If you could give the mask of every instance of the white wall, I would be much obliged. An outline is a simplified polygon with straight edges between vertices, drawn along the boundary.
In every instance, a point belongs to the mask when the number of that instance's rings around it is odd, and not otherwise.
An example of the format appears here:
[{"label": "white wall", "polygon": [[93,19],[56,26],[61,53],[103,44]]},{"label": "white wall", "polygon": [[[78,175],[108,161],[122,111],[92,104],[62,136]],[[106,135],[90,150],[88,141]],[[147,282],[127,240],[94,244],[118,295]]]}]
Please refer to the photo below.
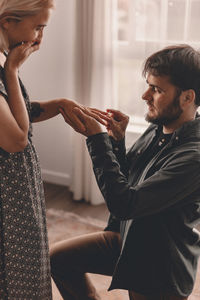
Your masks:
[{"label": "white wall", "polygon": [[[69,98],[73,99],[75,94],[74,77],[74,59],[73,55],[74,49],[74,26],[75,0],[57,0],[57,6],[53,14],[49,24],[45,30],[43,42],[40,50],[31,56],[24,65],[20,72],[20,75],[29,93],[31,100],[44,100],[53,99],[61,97]],[[34,135],[33,139],[39,154],[42,168],[43,178],[48,181],[66,185],[68,186],[72,169],[72,156],[71,135],[72,131],[64,121],[60,115],[50,120],[34,124]]]}]

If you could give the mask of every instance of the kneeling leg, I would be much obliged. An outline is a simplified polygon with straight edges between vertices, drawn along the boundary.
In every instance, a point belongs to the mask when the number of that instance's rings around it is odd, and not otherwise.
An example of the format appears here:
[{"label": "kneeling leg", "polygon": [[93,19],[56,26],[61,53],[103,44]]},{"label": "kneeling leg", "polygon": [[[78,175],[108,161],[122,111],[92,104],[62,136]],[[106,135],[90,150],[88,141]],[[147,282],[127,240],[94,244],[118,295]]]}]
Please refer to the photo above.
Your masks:
[{"label": "kneeling leg", "polygon": [[107,231],[88,234],[56,243],[51,250],[51,268],[52,276],[61,294],[65,300],[99,300],[100,298],[95,288],[86,273],[92,273],[112,276],[116,262],[120,253],[121,243],[121,239],[119,233]]}]

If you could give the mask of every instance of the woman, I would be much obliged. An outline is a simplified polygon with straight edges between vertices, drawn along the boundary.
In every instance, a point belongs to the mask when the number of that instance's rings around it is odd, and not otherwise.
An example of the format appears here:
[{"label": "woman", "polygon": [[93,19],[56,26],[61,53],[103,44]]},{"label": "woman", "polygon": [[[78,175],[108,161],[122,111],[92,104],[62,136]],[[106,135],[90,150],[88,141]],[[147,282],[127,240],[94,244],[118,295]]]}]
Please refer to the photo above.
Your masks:
[{"label": "woman", "polygon": [[71,100],[61,99],[30,103],[28,95],[18,75],[19,68],[33,52],[38,50],[42,41],[43,31],[48,22],[51,12],[54,7],[54,0],[1,0],[0,7],[0,179],[0,286],[0,299],[52,300],[49,264],[49,254],[46,228],[44,196],[38,157],[31,139],[32,133],[31,122],[36,122],[48,119],[57,115],[60,111],[64,111],[70,121],[77,117],[72,113],[73,107],[80,106]]}]

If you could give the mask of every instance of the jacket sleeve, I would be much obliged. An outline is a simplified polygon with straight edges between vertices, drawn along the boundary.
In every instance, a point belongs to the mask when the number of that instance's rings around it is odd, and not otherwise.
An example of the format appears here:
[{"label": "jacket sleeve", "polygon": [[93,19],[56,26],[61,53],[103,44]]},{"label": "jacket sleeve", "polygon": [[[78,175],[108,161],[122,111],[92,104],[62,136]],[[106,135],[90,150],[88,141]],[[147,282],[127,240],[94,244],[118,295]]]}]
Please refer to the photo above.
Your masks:
[{"label": "jacket sleeve", "polygon": [[109,137],[109,138],[111,142],[114,155],[115,155],[118,162],[119,163],[121,172],[127,177],[128,175],[128,166],[126,154],[125,139],[125,138],[120,141],[116,141],[111,137]]},{"label": "jacket sleeve", "polygon": [[112,146],[108,136],[105,134],[101,134],[93,138],[93,136],[87,140],[88,149],[93,163],[93,167],[97,182],[107,204],[109,211],[120,220],[134,219],[161,212],[175,205],[182,205],[188,201],[194,201],[200,192],[200,163],[198,151],[191,152],[189,151],[180,151],[170,156],[160,169],[151,176],[135,186],[131,186],[126,177],[121,170],[115,154],[113,152]]}]

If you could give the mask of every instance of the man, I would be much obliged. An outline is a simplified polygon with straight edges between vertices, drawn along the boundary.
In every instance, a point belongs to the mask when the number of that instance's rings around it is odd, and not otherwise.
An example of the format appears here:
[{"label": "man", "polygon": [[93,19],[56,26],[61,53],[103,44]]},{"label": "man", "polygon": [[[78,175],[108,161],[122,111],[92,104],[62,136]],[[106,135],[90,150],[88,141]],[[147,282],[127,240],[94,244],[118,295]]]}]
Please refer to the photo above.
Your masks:
[{"label": "man", "polygon": [[[64,299],[100,299],[85,272],[112,275],[112,281],[109,289],[128,289],[130,299],[139,300],[180,300],[187,299],[193,288],[196,274],[198,257],[200,253],[200,234],[195,227],[200,222],[200,119],[197,113],[197,109],[200,104],[200,54],[188,45],[180,45],[166,48],[150,56],[145,63],[143,73],[146,78],[148,88],[142,97],[148,106],[148,112],[145,119],[151,124],[126,155],[124,141],[125,131],[128,121],[128,117],[119,111],[109,110],[107,114],[93,109],[93,117],[86,114],[79,109],[74,109],[85,127],[85,131],[79,130],[75,124],[76,130],[87,136],[87,143],[97,181],[111,214],[109,220],[108,225],[104,232],[87,235],[57,244],[52,248],[52,275]],[[95,118],[95,114],[107,121],[107,133],[103,133],[101,128]]]}]

